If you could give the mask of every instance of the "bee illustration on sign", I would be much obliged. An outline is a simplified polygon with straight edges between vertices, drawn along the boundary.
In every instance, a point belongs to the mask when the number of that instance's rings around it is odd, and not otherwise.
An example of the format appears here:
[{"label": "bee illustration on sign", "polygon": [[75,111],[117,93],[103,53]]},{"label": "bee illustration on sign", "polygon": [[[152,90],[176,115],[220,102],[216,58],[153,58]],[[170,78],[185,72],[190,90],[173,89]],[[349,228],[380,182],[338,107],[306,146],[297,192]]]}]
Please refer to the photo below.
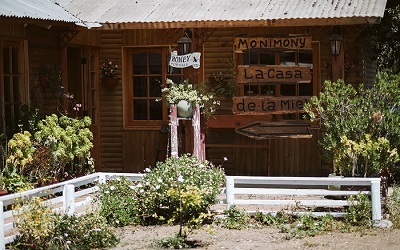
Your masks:
[{"label": "bee illustration on sign", "polygon": [[200,66],[200,61],[201,53],[199,52],[195,52],[184,55],[178,55],[177,51],[173,51],[171,54],[171,59],[170,57],[169,65],[175,68],[184,68],[192,66],[194,69],[198,69]]}]

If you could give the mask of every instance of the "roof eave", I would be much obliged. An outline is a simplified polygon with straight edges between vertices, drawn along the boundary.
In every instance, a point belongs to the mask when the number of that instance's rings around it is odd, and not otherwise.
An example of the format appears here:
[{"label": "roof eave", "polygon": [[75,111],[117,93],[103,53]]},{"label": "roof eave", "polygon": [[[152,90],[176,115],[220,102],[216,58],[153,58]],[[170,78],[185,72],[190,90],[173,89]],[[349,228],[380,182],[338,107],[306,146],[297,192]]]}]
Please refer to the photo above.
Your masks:
[{"label": "roof eave", "polygon": [[193,28],[220,28],[243,27],[277,27],[300,26],[317,26],[340,25],[376,24],[380,23],[380,17],[342,17],[340,18],[323,18],[301,19],[286,19],[264,20],[227,20],[191,21],[182,21],[160,22],[134,22],[100,23],[103,25],[99,29],[109,30],[130,29],[159,29],[180,28],[184,28],[188,27]]}]

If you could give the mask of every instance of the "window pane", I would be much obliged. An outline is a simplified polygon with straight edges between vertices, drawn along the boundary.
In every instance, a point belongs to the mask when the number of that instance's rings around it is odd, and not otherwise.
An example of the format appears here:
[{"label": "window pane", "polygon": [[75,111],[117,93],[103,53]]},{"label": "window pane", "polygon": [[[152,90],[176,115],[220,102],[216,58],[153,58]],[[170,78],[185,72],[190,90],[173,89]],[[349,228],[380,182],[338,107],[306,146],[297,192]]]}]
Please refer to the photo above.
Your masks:
[{"label": "window pane", "polygon": [[312,59],[312,51],[302,51],[300,52],[299,53],[299,65],[311,66],[309,67],[313,68]]},{"label": "window pane", "polygon": [[162,57],[160,53],[149,53],[149,73],[152,74],[161,74],[162,72]]},{"label": "window pane", "polygon": [[19,77],[17,76],[15,76],[11,79],[13,79],[13,96],[14,96],[13,98],[14,102],[18,102],[19,100],[19,83],[18,81]]},{"label": "window pane", "polygon": [[149,86],[150,91],[149,96],[152,97],[161,97],[162,93],[161,95],[161,77],[150,77],[150,88]]},{"label": "window pane", "polygon": [[295,52],[291,51],[286,51],[281,54],[281,63],[279,64],[284,65],[294,65],[296,64],[295,59]]},{"label": "window pane", "polygon": [[150,120],[161,120],[162,118],[162,103],[161,101],[151,100],[149,101],[150,107]]},{"label": "window pane", "polygon": [[260,64],[270,65],[274,65],[275,63],[275,54],[271,54],[263,53],[264,54],[260,54]]},{"label": "window pane", "polygon": [[147,72],[147,53],[141,53],[137,54],[133,54],[132,56],[133,68],[133,74],[146,74]]},{"label": "window pane", "polygon": [[133,96],[136,97],[147,97],[147,92],[148,88],[147,83],[147,77],[133,77]]},{"label": "window pane", "polygon": [[312,83],[303,83],[305,84],[300,84],[299,87],[299,95],[302,96],[312,96],[313,94],[313,88]]},{"label": "window pane", "polygon": [[281,95],[284,96],[296,96],[296,84],[282,84],[281,87]]},{"label": "window pane", "polygon": [[244,65],[255,64],[259,64],[258,55],[258,53],[250,52],[247,51],[246,53],[245,51],[243,57]]},{"label": "window pane", "polygon": [[259,85],[250,85],[248,84],[244,86],[244,91],[246,96],[258,95],[259,93]]},{"label": "window pane", "polygon": [[261,85],[261,93],[259,94],[264,95],[270,95],[274,96],[275,94],[275,85]]},{"label": "window pane", "polygon": [[134,100],[133,105],[135,106],[133,107],[134,113],[134,120],[147,120],[147,100]]},{"label": "window pane", "polygon": [[10,77],[6,76],[4,78],[4,94],[5,102],[8,103],[6,102],[11,102],[11,95],[10,97],[11,92],[10,81]]}]

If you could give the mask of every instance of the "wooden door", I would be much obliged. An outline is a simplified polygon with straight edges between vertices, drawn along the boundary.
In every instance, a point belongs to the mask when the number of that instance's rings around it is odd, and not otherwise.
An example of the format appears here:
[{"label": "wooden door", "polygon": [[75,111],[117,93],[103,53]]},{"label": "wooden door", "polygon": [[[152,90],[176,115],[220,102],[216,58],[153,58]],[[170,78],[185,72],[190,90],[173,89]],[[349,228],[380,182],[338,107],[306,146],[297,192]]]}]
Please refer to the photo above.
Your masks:
[{"label": "wooden door", "polygon": [[89,116],[92,120],[92,124],[90,128],[93,134],[93,143],[92,156],[95,161],[95,167],[96,171],[100,171],[101,161],[100,153],[99,112],[98,73],[98,51],[94,48],[81,48],[71,47],[67,49],[67,86],[65,86],[67,92],[74,95],[74,102],[82,105],[76,115],[79,116]]}]

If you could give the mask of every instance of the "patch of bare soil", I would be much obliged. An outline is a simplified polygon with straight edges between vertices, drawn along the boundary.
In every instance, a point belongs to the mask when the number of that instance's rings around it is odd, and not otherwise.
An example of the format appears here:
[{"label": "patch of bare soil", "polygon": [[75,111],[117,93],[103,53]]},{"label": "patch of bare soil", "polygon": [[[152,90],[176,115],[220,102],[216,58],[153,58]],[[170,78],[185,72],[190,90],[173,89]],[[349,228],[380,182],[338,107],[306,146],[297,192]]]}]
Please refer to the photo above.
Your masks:
[{"label": "patch of bare soil", "polygon": [[[196,242],[196,250],[205,249],[209,250],[234,249],[241,250],[286,249],[313,249],[317,250],[338,249],[342,250],[353,249],[368,250],[377,249],[394,250],[400,249],[400,230],[394,229],[372,229],[366,232],[346,233],[335,232],[333,233],[326,233],[313,237],[307,237],[300,239],[293,239],[287,240],[284,233],[280,233],[278,228],[270,227],[242,230],[230,230],[214,226],[211,233],[204,228],[195,231],[190,235],[190,239]],[[151,245],[157,240],[172,236],[179,231],[179,226],[129,226],[115,229],[116,234],[120,236],[120,242],[116,248],[120,250],[149,249],[154,249]]]}]

